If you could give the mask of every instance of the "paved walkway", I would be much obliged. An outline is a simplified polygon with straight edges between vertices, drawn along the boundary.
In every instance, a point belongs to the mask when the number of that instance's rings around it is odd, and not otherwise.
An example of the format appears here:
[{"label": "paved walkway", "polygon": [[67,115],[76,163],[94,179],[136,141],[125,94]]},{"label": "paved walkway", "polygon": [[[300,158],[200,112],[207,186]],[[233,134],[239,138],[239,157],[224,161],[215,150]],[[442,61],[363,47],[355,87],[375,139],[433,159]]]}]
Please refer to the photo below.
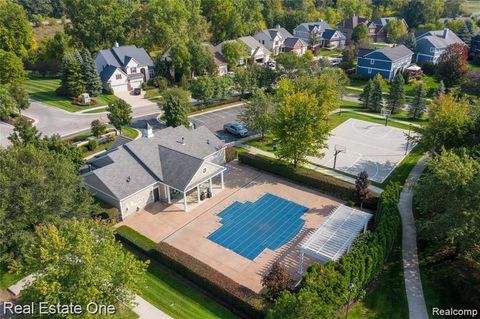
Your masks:
[{"label": "paved walkway", "polygon": [[[355,179],[349,176],[343,174],[337,171],[332,170],[307,163],[302,165],[307,168],[314,170],[325,175],[328,175],[341,180],[347,182],[351,184],[355,184]],[[253,154],[258,154],[270,157],[275,158],[274,154],[246,144],[242,144],[238,145],[249,150]],[[377,194],[381,194],[383,191],[383,189],[370,184],[369,189]]]},{"label": "paved walkway", "polygon": [[416,228],[412,208],[413,191],[412,188],[415,183],[420,177],[425,167],[427,157],[425,154],[412,170],[409,175],[401,193],[398,207],[400,211],[402,222],[402,249],[405,285],[408,303],[409,313],[409,319],[428,319],[428,315],[425,301],[423,291],[419,266],[418,260]]}]

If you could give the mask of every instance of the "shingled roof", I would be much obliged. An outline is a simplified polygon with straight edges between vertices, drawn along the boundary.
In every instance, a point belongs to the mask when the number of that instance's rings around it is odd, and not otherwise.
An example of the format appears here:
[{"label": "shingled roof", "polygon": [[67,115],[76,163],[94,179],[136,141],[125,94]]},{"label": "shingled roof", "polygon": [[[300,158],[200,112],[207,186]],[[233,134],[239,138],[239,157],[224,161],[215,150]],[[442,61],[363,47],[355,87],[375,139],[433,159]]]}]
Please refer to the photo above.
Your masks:
[{"label": "shingled roof", "polygon": [[102,55],[108,65],[113,66],[117,68],[124,68],[132,58],[136,60],[139,64],[144,66],[153,67],[153,61],[147,53],[143,48],[139,48],[134,45],[130,45],[126,46],[115,46],[109,49],[101,50],[99,51],[98,55]]},{"label": "shingled roof", "polygon": [[375,50],[371,52],[366,54],[363,56],[364,58],[377,59],[384,59],[392,61],[395,61],[410,55],[413,55],[414,53],[404,45],[399,45],[401,46],[397,46],[390,48],[386,48]]}]

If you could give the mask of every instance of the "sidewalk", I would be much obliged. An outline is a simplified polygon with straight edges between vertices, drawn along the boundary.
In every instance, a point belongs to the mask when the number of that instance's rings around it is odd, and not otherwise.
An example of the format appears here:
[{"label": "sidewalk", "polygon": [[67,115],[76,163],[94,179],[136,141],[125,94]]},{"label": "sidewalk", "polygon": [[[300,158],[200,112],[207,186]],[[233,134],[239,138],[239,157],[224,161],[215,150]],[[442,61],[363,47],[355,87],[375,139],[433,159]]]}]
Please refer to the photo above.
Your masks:
[{"label": "sidewalk", "polygon": [[[355,179],[349,176],[347,176],[339,172],[325,168],[320,167],[312,164],[307,163],[301,166],[306,168],[311,169],[325,175],[328,175],[340,180],[347,182],[351,184],[355,184]],[[244,144],[240,144],[240,146],[249,150],[253,154],[258,154],[270,157],[275,159],[275,155],[273,153],[265,151],[249,145]],[[380,194],[384,191],[380,188],[370,184],[369,189],[373,192]]]},{"label": "sidewalk", "polygon": [[418,260],[416,228],[412,208],[413,193],[412,188],[414,184],[418,181],[425,167],[427,157],[425,154],[412,170],[409,175],[401,193],[400,200],[398,205],[402,221],[402,250],[405,286],[407,297],[409,312],[409,319],[428,319],[428,314],[424,297]]}]

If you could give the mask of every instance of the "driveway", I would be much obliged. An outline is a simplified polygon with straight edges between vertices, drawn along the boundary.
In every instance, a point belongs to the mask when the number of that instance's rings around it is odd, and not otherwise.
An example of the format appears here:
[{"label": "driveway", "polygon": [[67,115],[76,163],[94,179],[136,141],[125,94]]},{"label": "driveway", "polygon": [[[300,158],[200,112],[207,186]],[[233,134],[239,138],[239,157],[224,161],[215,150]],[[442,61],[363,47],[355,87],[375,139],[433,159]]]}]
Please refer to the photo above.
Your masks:
[{"label": "driveway", "polygon": [[240,105],[224,109],[191,116],[190,121],[196,126],[205,126],[222,140],[228,143],[234,141],[238,140],[240,137],[234,135],[226,132],[223,129],[223,125],[229,123],[239,123],[238,117],[244,108],[243,104],[238,104]]},{"label": "driveway", "polygon": [[2,122],[0,122],[0,146],[6,147],[7,146],[10,144],[10,140],[9,142],[8,137],[13,131],[13,127],[12,126]]},{"label": "driveway", "polygon": [[144,98],[145,92],[143,89],[140,95],[133,95],[132,92],[121,92],[114,94],[119,98],[124,100],[134,108],[146,106],[156,105],[156,103],[154,103]]}]

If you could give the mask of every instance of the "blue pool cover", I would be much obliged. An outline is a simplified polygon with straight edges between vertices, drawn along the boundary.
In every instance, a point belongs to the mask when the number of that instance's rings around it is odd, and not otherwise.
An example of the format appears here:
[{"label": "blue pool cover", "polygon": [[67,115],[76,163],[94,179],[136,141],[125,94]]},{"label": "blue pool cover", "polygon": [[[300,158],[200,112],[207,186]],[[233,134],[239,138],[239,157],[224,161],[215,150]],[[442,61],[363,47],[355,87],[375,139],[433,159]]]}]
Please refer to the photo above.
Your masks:
[{"label": "blue pool cover", "polygon": [[232,250],[241,255],[251,260],[255,259],[264,249],[269,248],[273,250],[277,249],[288,242],[295,237],[304,225],[304,220],[300,218],[308,209],[308,208],[293,202],[271,194],[267,193],[255,202],[247,202],[243,203],[236,201],[217,215],[222,218],[221,222],[222,226],[207,237],[209,239],[220,245]]}]

